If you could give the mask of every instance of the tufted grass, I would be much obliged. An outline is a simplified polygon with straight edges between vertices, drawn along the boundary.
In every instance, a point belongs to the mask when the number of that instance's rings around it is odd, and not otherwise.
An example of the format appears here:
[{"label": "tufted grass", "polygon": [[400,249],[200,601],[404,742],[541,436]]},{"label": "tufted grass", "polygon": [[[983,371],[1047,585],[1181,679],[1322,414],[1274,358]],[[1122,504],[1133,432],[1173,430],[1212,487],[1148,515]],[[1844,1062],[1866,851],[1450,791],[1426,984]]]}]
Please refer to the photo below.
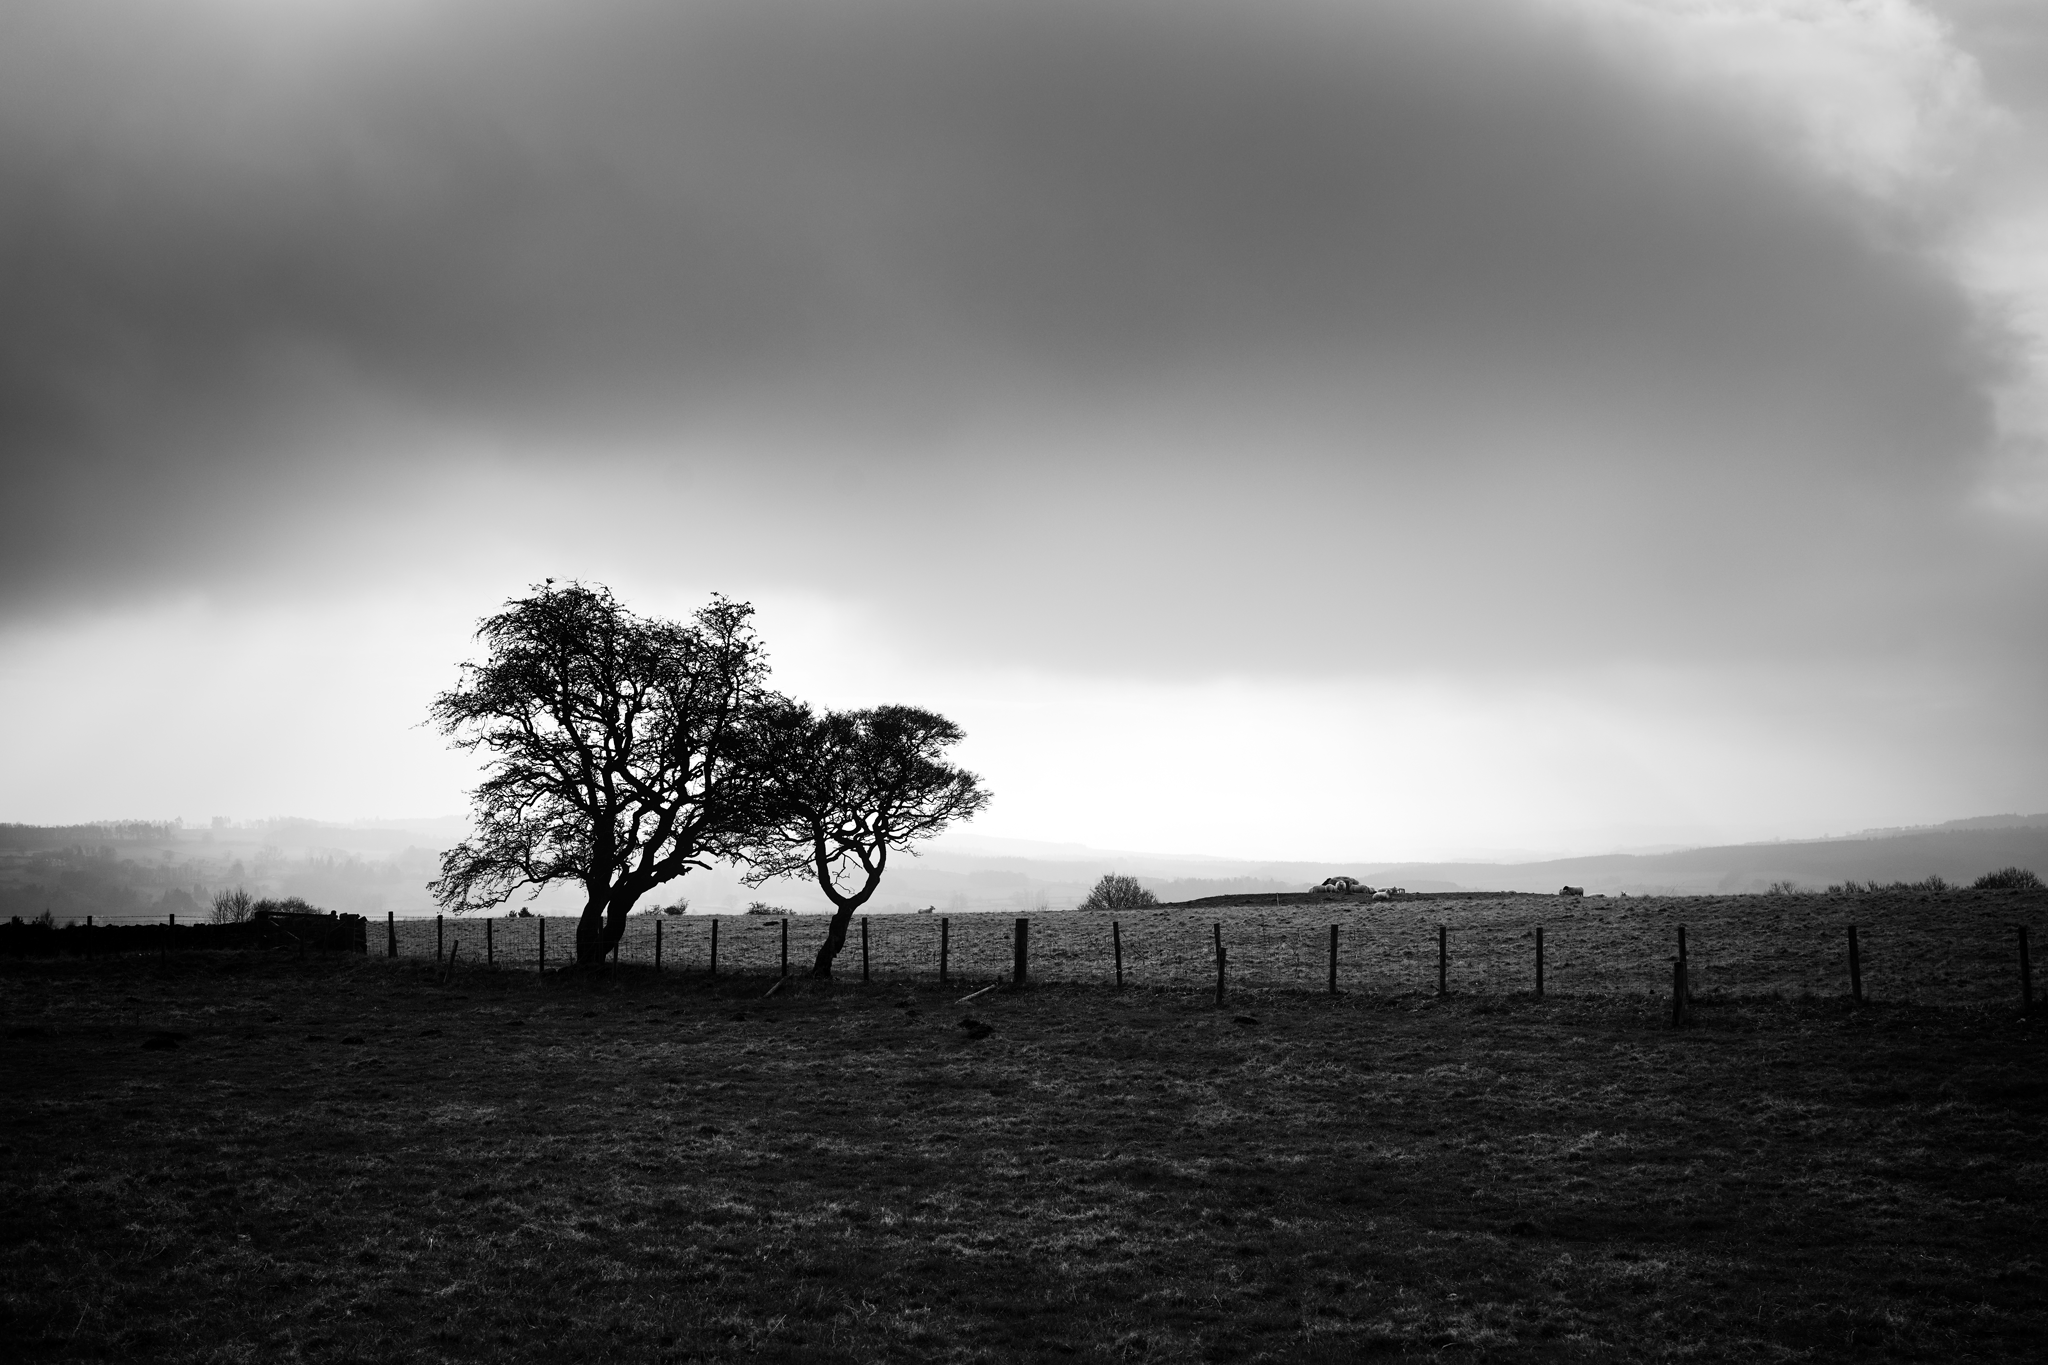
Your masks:
[{"label": "tufted grass", "polygon": [[2047,1325],[2048,1057],[2017,1011],[1704,995],[1692,1029],[1668,1031],[1659,997],[1265,995],[1217,1009],[1200,994],[1054,985],[957,1005],[933,986],[789,984],[620,970],[595,979],[457,970],[447,986],[424,964],[225,955],[154,961],[0,963],[5,1162],[0,1197],[0,1336],[15,1360],[1011,1361],[1470,1359],[1643,1360],[2034,1359]]}]

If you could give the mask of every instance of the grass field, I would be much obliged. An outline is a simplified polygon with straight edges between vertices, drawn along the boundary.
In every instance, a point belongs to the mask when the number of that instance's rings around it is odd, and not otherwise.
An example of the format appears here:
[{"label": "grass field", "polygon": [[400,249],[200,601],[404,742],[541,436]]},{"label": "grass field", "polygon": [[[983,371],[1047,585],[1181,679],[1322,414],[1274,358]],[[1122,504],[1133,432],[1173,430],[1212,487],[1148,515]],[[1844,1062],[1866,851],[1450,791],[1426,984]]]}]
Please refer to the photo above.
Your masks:
[{"label": "grass field", "polygon": [[2037,1359],[2048,1330],[2048,1052],[2017,1011],[1703,993],[1693,1028],[1668,1030],[1660,994],[1255,995],[1219,1010],[1199,992],[1048,985],[959,1004],[932,984],[789,984],[623,968],[594,976],[456,970],[447,982],[421,962],[246,955],[0,962],[5,1108],[2,1340],[19,1360],[1349,1360],[1364,1356],[1586,1360]]},{"label": "grass field", "polygon": [[[1846,926],[1858,924],[1865,994],[1871,1001],[1991,1005],[2020,999],[2015,926],[2025,922],[2048,955],[2048,896],[2035,892],[1907,891],[1848,896],[1816,895],[1586,899],[1527,896],[1120,912],[1114,916],[1061,911],[1030,916],[1031,975],[1044,983],[1112,984],[1115,976],[1110,921],[1120,923],[1127,983],[1199,991],[1215,982],[1212,925],[1221,925],[1232,983],[1254,990],[1316,989],[1328,981],[1330,926],[1338,926],[1338,980],[1353,993],[1403,993],[1436,987],[1439,924],[1449,929],[1449,981],[1455,990],[1509,993],[1533,988],[1535,926],[1545,927],[1547,989],[1571,994],[1638,993],[1667,983],[1679,925],[1687,926],[1692,980],[1705,993],[1832,995],[1849,991]],[[780,967],[782,919],[756,916],[688,916],[663,919],[663,965],[702,972],[708,965],[711,924],[717,918],[722,969],[759,974]],[[876,978],[938,981],[940,916],[868,916],[870,966]],[[949,915],[949,975],[960,982],[990,981],[1011,971],[1014,915],[979,913]],[[543,932],[550,963],[573,958],[574,920],[499,919],[491,922],[491,949],[505,966],[534,966]],[[806,971],[825,932],[826,917],[805,915],[788,921],[792,969]],[[484,951],[484,921],[449,917],[440,927],[442,946],[474,959]],[[620,951],[621,963],[653,964],[655,916],[635,916]],[[401,956],[432,958],[437,943],[432,919],[397,922]],[[858,979],[861,935],[856,929],[837,971]],[[384,925],[372,926],[371,952],[385,950]]]}]

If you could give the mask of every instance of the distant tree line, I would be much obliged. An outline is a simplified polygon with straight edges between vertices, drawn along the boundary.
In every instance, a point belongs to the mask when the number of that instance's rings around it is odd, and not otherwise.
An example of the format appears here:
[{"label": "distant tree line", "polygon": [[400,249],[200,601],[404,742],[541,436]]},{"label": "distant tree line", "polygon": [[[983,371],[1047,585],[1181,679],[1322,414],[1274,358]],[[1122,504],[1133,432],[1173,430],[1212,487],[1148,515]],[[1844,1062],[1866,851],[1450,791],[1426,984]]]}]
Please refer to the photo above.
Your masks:
[{"label": "distant tree line", "polygon": [[946,761],[963,732],[940,714],[905,705],[822,712],[772,689],[751,606],[717,596],[685,622],[636,615],[602,586],[547,581],[479,624],[484,660],[465,664],[459,683],[433,700],[429,715],[457,747],[483,755],[485,779],[471,795],[476,834],[445,853],[430,891],[452,913],[491,908],[552,883],[575,885],[585,899],[575,934],[577,964],[594,967],[619,941],[634,907],[659,886],[720,861],[742,864],[750,886],[797,875],[814,879],[835,910],[811,973],[828,978],[852,917],[875,894],[892,856],[985,808],[990,798],[975,775]]}]

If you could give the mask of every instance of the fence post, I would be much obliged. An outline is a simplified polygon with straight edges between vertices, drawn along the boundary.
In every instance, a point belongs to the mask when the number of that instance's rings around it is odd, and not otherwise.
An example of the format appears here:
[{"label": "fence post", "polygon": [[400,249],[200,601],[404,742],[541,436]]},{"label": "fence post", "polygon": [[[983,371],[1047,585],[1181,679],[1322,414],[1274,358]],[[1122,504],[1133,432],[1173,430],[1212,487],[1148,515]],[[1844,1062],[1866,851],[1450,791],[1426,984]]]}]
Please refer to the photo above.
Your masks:
[{"label": "fence post", "polygon": [[494,920],[486,918],[484,922],[486,927],[486,954],[487,966],[494,964]]},{"label": "fence post", "polygon": [[785,915],[781,920],[780,976],[785,977],[789,976],[788,957],[788,942],[789,918]]},{"label": "fence post", "polygon": [[1535,998],[1542,999],[1544,992],[1544,926],[1538,925],[1535,929]]},{"label": "fence post", "polygon": [[1226,1001],[1226,955],[1220,932],[1220,922],[1214,922],[1212,926],[1217,970],[1216,1003],[1220,1006]]},{"label": "fence post", "polygon": [[1863,1004],[1863,996],[1860,965],[1860,956],[1857,926],[1850,924],[1848,928],[1848,945],[1852,1000],[1857,1005]]},{"label": "fence post", "polygon": [[1118,922],[1112,920],[1112,934],[1116,981],[1116,986],[1120,991],[1123,987],[1123,959],[1120,935],[1120,926]]},{"label": "fence post", "polygon": [[1678,957],[1682,988],[1685,992],[1688,1008],[1690,1003],[1690,984],[1686,926],[1680,925],[1677,930]]},{"label": "fence post", "polygon": [[942,986],[948,983],[949,931],[949,917],[940,917],[940,931],[939,979]]},{"label": "fence post", "polygon": [[387,958],[397,958],[397,944],[395,926],[395,912],[387,911]]},{"label": "fence post", "polygon": [[443,915],[436,914],[436,963],[440,964],[443,959],[443,942],[444,932]]},{"label": "fence post", "polygon": [[654,969],[658,975],[662,969],[663,922],[659,917],[655,922]]},{"label": "fence post", "polygon": [[1028,949],[1029,919],[1024,917],[1018,917],[1015,922],[1013,954],[1013,988],[1021,988],[1026,984],[1028,969]]},{"label": "fence post", "polygon": [[546,916],[536,916],[537,940],[537,973],[544,974],[545,968],[545,922]]},{"label": "fence post", "polygon": [[1331,924],[1329,934],[1328,993],[1333,996],[1338,994],[1337,978],[1338,962],[1339,928],[1337,924]]},{"label": "fence post", "polygon": [[[2028,927],[2019,924],[2019,1014],[2028,1016],[2034,1014],[2034,962],[2028,961]],[[85,923],[93,923],[89,916]]]},{"label": "fence post", "polygon": [[861,932],[862,966],[862,980],[865,985],[870,979],[869,923],[868,916],[864,915],[860,918]]},{"label": "fence post", "polygon": [[1683,1026],[1685,1019],[1685,963],[1680,959],[1675,957],[1671,959],[1673,968],[1672,987],[1672,1027],[1677,1028]]},{"label": "fence post", "polygon": [[1439,924],[1439,978],[1437,992],[1439,996],[1447,995],[1447,958],[1448,954],[1447,941],[1447,926]]},{"label": "fence post", "polygon": [[716,977],[718,969],[718,940],[719,920],[714,917],[710,922],[709,975]]}]

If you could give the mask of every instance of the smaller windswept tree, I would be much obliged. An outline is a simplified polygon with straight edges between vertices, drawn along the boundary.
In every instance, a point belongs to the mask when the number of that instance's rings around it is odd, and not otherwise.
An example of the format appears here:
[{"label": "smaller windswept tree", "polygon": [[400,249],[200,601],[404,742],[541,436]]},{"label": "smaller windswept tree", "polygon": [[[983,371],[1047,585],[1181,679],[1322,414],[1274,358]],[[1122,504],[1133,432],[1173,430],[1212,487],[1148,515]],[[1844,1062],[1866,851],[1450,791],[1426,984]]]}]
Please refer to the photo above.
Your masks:
[{"label": "smaller windswept tree", "polygon": [[836,909],[810,974],[829,979],[852,918],[877,890],[891,855],[985,809],[990,798],[975,774],[945,762],[945,752],[964,737],[958,726],[933,712],[900,705],[818,715],[802,704],[789,703],[762,730],[767,737],[762,765],[775,776],[764,794],[764,837],[747,855],[751,885],[782,877],[813,877]]},{"label": "smaller windswept tree", "polygon": [[1077,909],[1085,911],[1106,911],[1147,908],[1158,904],[1156,897],[1132,876],[1110,873],[1102,877]]}]

